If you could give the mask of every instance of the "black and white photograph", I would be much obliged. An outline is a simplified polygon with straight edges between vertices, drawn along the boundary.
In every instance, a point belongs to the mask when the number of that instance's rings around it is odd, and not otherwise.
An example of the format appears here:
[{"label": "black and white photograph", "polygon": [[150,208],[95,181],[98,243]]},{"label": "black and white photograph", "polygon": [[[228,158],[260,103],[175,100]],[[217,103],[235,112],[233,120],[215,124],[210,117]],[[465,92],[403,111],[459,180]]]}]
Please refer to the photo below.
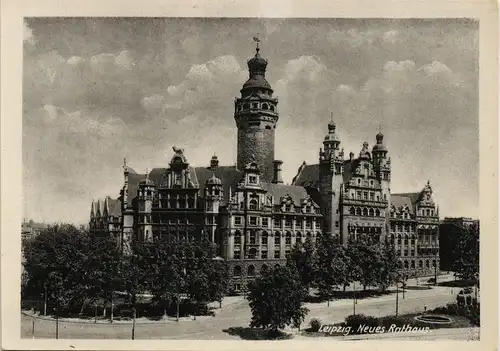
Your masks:
[{"label": "black and white photograph", "polygon": [[202,340],[334,342],[361,340],[427,340],[480,341],[481,315],[480,235],[485,213],[480,211],[480,19],[472,17],[450,18],[309,18],[289,17],[22,16],[22,150],[18,150],[22,169],[18,231],[8,235],[20,237],[19,285],[20,338],[34,342],[41,340]]}]

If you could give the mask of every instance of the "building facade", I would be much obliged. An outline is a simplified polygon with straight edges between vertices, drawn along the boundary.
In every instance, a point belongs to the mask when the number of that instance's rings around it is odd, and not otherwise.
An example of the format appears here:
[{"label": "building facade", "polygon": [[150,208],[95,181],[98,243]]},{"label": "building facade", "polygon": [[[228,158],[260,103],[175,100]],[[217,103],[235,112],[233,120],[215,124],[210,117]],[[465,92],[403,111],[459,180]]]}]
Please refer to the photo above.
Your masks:
[{"label": "building facade", "polygon": [[95,235],[113,235],[125,251],[131,240],[146,240],[167,235],[186,241],[206,233],[219,248],[219,255],[227,261],[230,268],[233,289],[237,291],[262,270],[285,262],[288,253],[296,243],[311,239],[314,243],[321,233],[332,235],[344,245],[363,236],[376,241],[391,240],[401,256],[401,267],[411,275],[424,274],[431,271],[433,262],[437,264],[438,235],[438,211],[432,199],[432,190],[429,183],[419,193],[395,194],[390,193],[391,163],[381,132],[376,137],[376,143],[371,150],[365,141],[358,158],[352,152],[346,159],[333,121],[328,124],[328,131],[319,154],[318,163],[313,165],[302,164],[290,185],[284,185],[281,172],[282,162],[275,159],[274,151],[275,133],[279,118],[278,101],[265,77],[268,62],[260,55],[258,47],[255,56],[248,61],[249,77],[240,91],[241,96],[234,100],[234,117],[237,129],[237,162],[235,166],[221,166],[215,154],[204,167],[192,167],[183,149],[174,147],[172,156],[166,167],[139,174],[125,163],[123,185],[118,198],[92,202],[90,218],[91,232]]}]

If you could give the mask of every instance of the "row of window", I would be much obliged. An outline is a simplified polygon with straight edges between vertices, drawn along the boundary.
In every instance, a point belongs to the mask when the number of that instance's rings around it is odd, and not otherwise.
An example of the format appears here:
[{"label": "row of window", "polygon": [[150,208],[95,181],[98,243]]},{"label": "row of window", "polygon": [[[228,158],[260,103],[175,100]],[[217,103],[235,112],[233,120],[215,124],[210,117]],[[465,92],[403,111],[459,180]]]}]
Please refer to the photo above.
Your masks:
[{"label": "row of window", "polygon": [[[269,227],[269,218],[265,217],[261,218],[254,216],[249,216],[249,220],[247,224],[250,226],[256,226]],[[303,223],[305,223],[305,228],[313,229],[314,224],[313,219],[308,219],[304,221],[301,219],[295,219],[295,227],[303,227]],[[239,216],[234,216],[234,226],[243,226],[243,217]],[[280,228],[283,226],[283,222],[281,218],[274,218],[273,223],[274,228]],[[284,227],[288,228],[292,227],[294,221],[290,218],[286,218],[284,222]]]},{"label": "row of window", "polygon": [[[239,230],[234,233],[234,245],[241,245],[241,240],[242,234]],[[254,246],[257,242],[257,236],[255,232],[249,232],[249,244]],[[291,245],[292,241],[292,232],[285,232],[285,245]],[[281,245],[281,232],[275,232],[274,241],[275,245]],[[264,231],[260,236],[261,242],[263,244],[267,244],[268,240],[268,233]],[[295,233],[296,242],[303,242],[303,235],[299,232]],[[312,238],[312,233],[307,231],[306,238]]]},{"label": "row of window", "polygon": [[[375,193],[376,192],[371,192],[358,190],[355,195],[354,191],[351,191],[350,196],[351,199],[364,200],[376,201],[380,201],[380,195]],[[386,201],[387,199],[387,195],[383,193],[383,200]]]},{"label": "row of window", "polygon": [[[410,238],[407,235],[403,235],[399,234],[397,236],[397,244],[400,245],[403,243],[403,245],[407,245],[408,243],[409,238],[412,245],[416,244],[415,243],[416,237],[417,236],[413,235]],[[437,235],[421,235],[423,236],[419,236],[419,242],[428,243],[433,242],[437,243],[438,240]],[[390,237],[391,244],[395,244],[395,240],[396,236],[392,233]]]},{"label": "row of window", "polygon": [[[248,251],[248,259],[255,259],[259,258],[257,255],[257,249],[253,248]],[[233,259],[242,259],[242,251],[240,250],[234,250],[233,253]],[[260,259],[269,259],[268,251],[266,250],[261,250],[260,253]],[[280,259],[281,257],[281,251],[279,250],[274,250],[274,253],[272,258],[276,259]],[[290,254],[290,250],[285,250],[285,256],[286,258]]]},{"label": "row of window", "polygon": [[275,111],[275,106],[271,104],[267,103],[262,103],[255,102],[251,103],[247,103],[241,104],[236,107],[236,112],[238,112],[250,109],[259,109],[266,110]]},{"label": "row of window", "polygon": [[[288,204],[280,207],[280,208],[282,212],[297,213],[319,213],[316,209],[311,206],[302,206],[288,205]],[[249,205],[248,209],[250,210],[257,211],[261,209],[259,205],[259,203],[257,199],[252,199],[249,201]],[[257,181],[255,176],[249,176],[249,183],[256,183]],[[243,208],[243,203],[241,203],[239,207]]]},{"label": "row of window", "polygon": [[380,217],[382,212],[378,209],[369,208],[369,209],[365,207],[364,208],[356,207],[350,207],[349,212],[350,215],[364,216],[366,217],[370,216],[371,217]]}]

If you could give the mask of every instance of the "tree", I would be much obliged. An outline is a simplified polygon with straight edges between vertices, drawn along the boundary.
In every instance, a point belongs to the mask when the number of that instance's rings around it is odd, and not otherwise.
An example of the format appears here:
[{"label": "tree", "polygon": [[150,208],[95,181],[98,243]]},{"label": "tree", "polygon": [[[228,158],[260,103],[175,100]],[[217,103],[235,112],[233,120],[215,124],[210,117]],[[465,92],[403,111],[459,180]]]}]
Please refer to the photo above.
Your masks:
[{"label": "tree", "polygon": [[398,261],[399,261],[398,257],[394,248],[390,243],[384,243],[378,246],[378,253],[374,256],[378,259],[373,265],[376,272],[375,277],[377,286],[379,286],[382,291],[386,291],[389,286],[397,282],[404,283],[403,278],[399,273]]},{"label": "tree", "polygon": [[351,276],[349,273],[349,258],[346,254],[345,248],[337,243],[332,236],[328,234],[324,234],[320,239],[316,252],[315,266],[314,273],[315,284],[318,288],[320,296],[326,297],[329,304],[331,293],[339,287],[348,285],[350,281]]},{"label": "tree", "polygon": [[314,246],[310,238],[308,236],[304,244],[298,243],[293,247],[287,259],[287,265],[296,269],[300,277],[303,286],[309,289],[314,281],[314,258]]},{"label": "tree", "polygon": [[260,276],[249,284],[249,294],[247,298],[249,302],[252,314],[250,325],[252,327],[267,329],[275,333],[289,325],[298,328],[301,324],[307,314],[308,309],[302,306],[304,299],[307,295],[307,290],[303,287],[300,277],[296,271],[286,266],[278,266],[264,272]]},{"label": "tree", "polygon": [[479,257],[480,253],[479,240],[479,223],[475,223],[470,226],[464,228],[459,234],[456,247],[454,251],[455,260],[452,264],[453,269],[460,279],[473,281],[479,284]]},{"label": "tree", "polygon": [[380,258],[380,252],[378,243],[374,243],[360,238],[360,239],[348,245],[347,254],[350,264],[349,270],[351,273],[353,281],[359,281],[363,286],[364,291],[367,287],[376,285],[378,280],[379,280],[377,268],[381,259]]},{"label": "tree", "polygon": [[32,297],[42,297],[47,293],[47,304],[53,308],[58,305],[58,313],[62,311],[71,312],[84,304],[87,289],[85,282],[89,273],[87,269],[89,237],[87,231],[69,224],[57,224],[46,227],[39,235],[28,242],[24,248],[25,263],[24,268],[28,278],[25,288]]}]

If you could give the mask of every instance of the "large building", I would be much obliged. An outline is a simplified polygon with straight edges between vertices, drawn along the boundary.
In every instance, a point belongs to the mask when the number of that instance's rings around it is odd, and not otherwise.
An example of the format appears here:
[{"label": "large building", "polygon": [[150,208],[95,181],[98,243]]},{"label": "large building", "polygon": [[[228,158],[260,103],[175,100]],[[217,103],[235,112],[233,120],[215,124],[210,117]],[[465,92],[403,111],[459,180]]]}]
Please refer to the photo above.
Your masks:
[{"label": "large building", "polygon": [[123,248],[133,239],[146,240],[164,235],[172,235],[185,240],[207,233],[213,242],[217,243],[222,257],[229,263],[232,279],[232,287],[237,291],[250,279],[267,267],[283,263],[294,244],[310,238],[314,242],[323,232],[332,235],[342,244],[364,237],[393,243],[401,257],[401,267],[411,275],[431,274],[438,260],[439,213],[432,197],[432,190],[429,183],[418,193],[390,194],[391,163],[382,133],[376,134],[376,144],[370,149],[365,141],[357,158],[352,152],[346,160],[333,121],[328,124],[328,131],[319,154],[318,164],[310,165],[303,163],[290,185],[284,185],[281,172],[282,162],[274,158],[275,136],[278,119],[278,101],[265,77],[268,61],[261,57],[258,48],[255,56],[248,61],[249,77],[241,89],[241,96],[234,101],[234,114],[237,130],[237,166],[221,166],[215,154],[205,167],[192,167],[182,149],[174,147],[174,152],[167,166],[140,174],[124,163],[124,181],[119,198],[92,202],[89,227],[94,234],[114,235]]},{"label": "large building", "polygon": [[463,234],[470,235],[477,231],[479,234],[479,220],[465,217],[460,217],[458,218],[445,218],[440,224],[439,234],[440,252],[440,268],[443,270],[449,271],[453,270],[453,262],[458,259],[456,249]]}]

